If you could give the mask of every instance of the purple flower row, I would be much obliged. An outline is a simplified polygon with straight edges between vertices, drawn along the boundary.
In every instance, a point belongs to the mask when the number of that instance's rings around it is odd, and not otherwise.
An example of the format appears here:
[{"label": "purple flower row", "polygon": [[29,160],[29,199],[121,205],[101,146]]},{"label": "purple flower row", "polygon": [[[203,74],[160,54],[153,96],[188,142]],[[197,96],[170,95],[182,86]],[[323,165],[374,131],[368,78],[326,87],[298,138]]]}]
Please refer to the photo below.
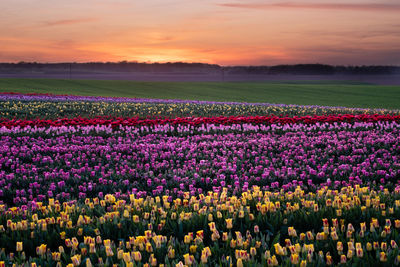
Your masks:
[{"label": "purple flower row", "polygon": [[113,131],[111,127],[101,126],[0,129],[0,200],[7,204],[22,205],[44,200],[46,196],[62,199],[102,196],[109,193],[118,194],[134,193],[140,196],[165,194],[181,197],[186,190],[194,195],[210,190],[217,191],[226,186],[233,195],[247,190],[253,185],[258,185],[266,189],[277,189],[291,190],[298,185],[312,189],[326,185],[333,187],[356,184],[363,184],[372,186],[382,184],[396,184],[400,175],[400,126],[396,123],[349,123],[309,125],[228,125],[175,126],[169,125],[133,127],[122,127]]}]

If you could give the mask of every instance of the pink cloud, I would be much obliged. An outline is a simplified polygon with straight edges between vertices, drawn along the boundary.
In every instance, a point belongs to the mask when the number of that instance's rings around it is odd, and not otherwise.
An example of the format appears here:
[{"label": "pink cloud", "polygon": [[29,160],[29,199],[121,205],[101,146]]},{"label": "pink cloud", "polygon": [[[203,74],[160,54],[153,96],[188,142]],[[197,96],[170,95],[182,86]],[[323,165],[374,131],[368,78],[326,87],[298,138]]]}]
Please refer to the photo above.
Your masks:
[{"label": "pink cloud", "polygon": [[96,21],[98,19],[94,18],[81,18],[79,19],[69,19],[59,20],[49,21],[43,22],[43,25],[48,26],[52,26],[67,25],[84,23]]},{"label": "pink cloud", "polygon": [[279,8],[316,9],[332,9],[341,10],[376,11],[393,11],[397,12],[400,11],[400,4],[383,4],[367,3],[363,4],[337,3],[307,3],[301,2],[297,3],[293,2],[283,2],[281,3],[228,3],[218,4],[219,6],[236,8],[259,9]]}]

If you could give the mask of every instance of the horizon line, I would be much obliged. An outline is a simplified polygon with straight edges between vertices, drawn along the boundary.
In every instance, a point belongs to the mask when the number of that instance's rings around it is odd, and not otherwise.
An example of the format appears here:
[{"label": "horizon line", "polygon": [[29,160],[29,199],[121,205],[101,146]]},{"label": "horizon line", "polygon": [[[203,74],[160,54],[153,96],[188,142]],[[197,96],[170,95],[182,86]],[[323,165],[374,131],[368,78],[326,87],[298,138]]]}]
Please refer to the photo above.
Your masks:
[{"label": "horizon line", "polygon": [[56,62],[45,62],[29,61],[7,62],[0,62],[0,64],[16,64],[14,65],[23,64],[46,64],[50,65],[55,64],[122,64],[150,64],[148,65],[155,64],[179,64],[177,63],[186,64],[201,64],[213,66],[224,67],[264,67],[285,66],[308,65],[319,65],[337,67],[396,67],[400,68],[400,65],[378,65],[374,64],[368,65],[364,64],[360,65],[339,64],[315,63],[300,63],[265,65],[264,64],[260,65],[223,65],[210,63],[200,62],[173,61],[164,62],[160,62],[130,61],[123,60],[121,61],[97,61],[75,62],[64,61]]}]

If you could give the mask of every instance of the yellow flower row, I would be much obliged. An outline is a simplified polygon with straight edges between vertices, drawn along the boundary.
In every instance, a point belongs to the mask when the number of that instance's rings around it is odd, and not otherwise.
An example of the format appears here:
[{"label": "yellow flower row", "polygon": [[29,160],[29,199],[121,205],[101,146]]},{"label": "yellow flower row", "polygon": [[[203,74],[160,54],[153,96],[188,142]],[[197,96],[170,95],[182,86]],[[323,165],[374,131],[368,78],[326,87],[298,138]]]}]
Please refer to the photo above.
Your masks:
[{"label": "yellow flower row", "polygon": [[[1,206],[0,220],[7,223],[0,226],[1,235],[15,242],[11,249],[5,242],[3,250],[11,261],[16,258],[14,253],[25,253],[26,240],[34,244],[36,254],[27,256],[60,262],[67,256],[69,262],[62,262],[77,266],[83,262],[88,263],[94,259],[121,260],[131,267],[134,262],[147,263],[151,266],[166,263],[164,258],[159,258],[162,253],[175,264],[191,265],[196,262],[206,264],[222,260],[211,251],[218,248],[224,251],[225,261],[239,265],[251,262],[260,262],[264,260],[266,265],[273,266],[287,262],[303,265],[318,261],[328,264],[343,262],[351,263],[356,259],[369,258],[378,253],[377,261],[397,259],[400,228],[400,193],[399,189],[378,191],[365,187],[345,187],[335,191],[325,187],[315,192],[306,192],[299,187],[292,192],[280,192],[265,191],[255,186],[251,190],[238,196],[228,195],[228,189],[223,189],[220,193],[212,192],[193,196],[188,193],[173,199],[168,196],[138,198],[134,195],[120,198],[110,194],[101,199],[96,198],[75,202],[60,202],[51,198],[34,204],[35,208],[29,209]],[[55,247],[49,243],[37,243],[42,233],[53,237],[52,242],[57,241],[60,245]],[[318,219],[317,225],[306,225],[303,221],[308,215]],[[119,241],[110,237],[110,231],[120,233],[124,238]],[[278,229],[283,226],[287,228],[286,233]],[[277,238],[272,242],[269,238]]]},{"label": "yellow flower row", "polygon": [[120,102],[70,101],[66,102],[42,101],[4,101],[0,102],[0,117],[34,118],[39,117],[53,118],[66,116],[70,117],[85,116],[85,117],[104,116],[111,114],[115,116],[139,116],[143,117],[152,116],[165,116],[169,117],[184,116],[225,116],[246,114],[247,115],[257,115],[276,114],[309,115],[340,114],[344,113],[351,114],[360,114],[367,113],[382,114],[395,113],[395,111],[391,111],[379,109],[360,109],[336,107],[278,106],[280,105],[253,105],[241,104],[237,105],[227,104],[218,104],[210,103],[206,104],[184,103],[156,103],[144,102],[140,103]]}]

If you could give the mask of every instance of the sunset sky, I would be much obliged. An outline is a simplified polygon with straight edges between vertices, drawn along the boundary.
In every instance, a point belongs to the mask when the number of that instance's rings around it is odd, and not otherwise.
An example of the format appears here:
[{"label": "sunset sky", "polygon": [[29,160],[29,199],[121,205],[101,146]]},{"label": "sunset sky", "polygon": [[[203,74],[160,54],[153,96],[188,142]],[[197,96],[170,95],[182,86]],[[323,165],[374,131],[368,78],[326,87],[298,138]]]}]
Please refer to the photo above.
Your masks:
[{"label": "sunset sky", "polygon": [[340,65],[400,65],[400,0],[394,0],[270,0],[85,0],[0,0],[0,62],[36,61],[43,62],[131,61],[148,62],[173,62],[177,61],[213,63],[223,65],[265,65],[307,63],[322,63]]}]

